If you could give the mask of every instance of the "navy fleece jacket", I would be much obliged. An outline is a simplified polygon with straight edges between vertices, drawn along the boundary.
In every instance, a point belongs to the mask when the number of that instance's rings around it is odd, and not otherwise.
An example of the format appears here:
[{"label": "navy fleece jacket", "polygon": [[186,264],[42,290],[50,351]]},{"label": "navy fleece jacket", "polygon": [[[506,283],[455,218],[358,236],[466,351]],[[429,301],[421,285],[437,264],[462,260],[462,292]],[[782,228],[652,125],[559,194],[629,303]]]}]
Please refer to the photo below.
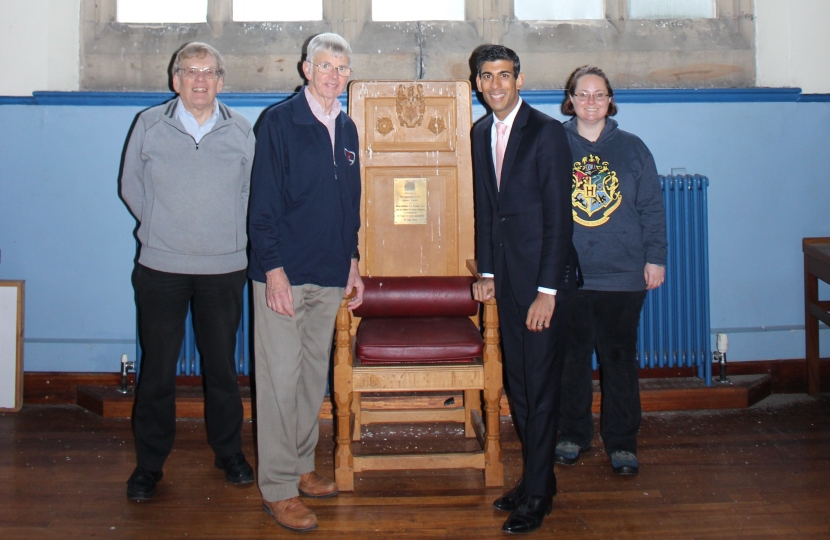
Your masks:
[{"label": "navy fleece jacket", "polygon": [[311,284],[328,287],[346,287],[353,252],[357,251],[361,191],[358,137],[355,125],[345,113],[341,112],[336,122],[334,153],[327,128],[313,116],[303,92],[268,110],[259,127],[252,177],[248,235],[251,242],[248,276],[253,280],[266,282],[266,272],[282,266],[292,286]]}]

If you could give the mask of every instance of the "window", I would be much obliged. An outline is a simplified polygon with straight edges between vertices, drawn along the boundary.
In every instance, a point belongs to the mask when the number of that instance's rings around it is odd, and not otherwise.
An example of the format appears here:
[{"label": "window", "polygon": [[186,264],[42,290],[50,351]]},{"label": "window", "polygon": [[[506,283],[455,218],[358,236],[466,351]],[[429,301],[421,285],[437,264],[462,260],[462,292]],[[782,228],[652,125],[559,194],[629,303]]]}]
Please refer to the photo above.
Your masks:
[{"label": "window", "polygon": [[318,0],[233,0],[233,21],[251,22],[272,21],[319,21],[323,19],[323,0]]},{"label": "window", "polygon": [[631,19],[665,19],[710,18],[716,17],[715,0],[629,0],[629,14]]},{"label": "window", "polygon": [[460,21],[465,20],[465,0],[419,0],[411,2],[403,2],[399,0],[372,0],[372,21],[437,21],[441,20]]},{"label": "window", "polygon": [[117,0],[116,7],[116,20],[120,23],[205,23],[207,19],[207,6],[208,0]]},{"label": "window", "polygon": [[604,6],[603,0],[514,0],[514,8],[515,18],[519,20],[572,20],[605,19]]}]

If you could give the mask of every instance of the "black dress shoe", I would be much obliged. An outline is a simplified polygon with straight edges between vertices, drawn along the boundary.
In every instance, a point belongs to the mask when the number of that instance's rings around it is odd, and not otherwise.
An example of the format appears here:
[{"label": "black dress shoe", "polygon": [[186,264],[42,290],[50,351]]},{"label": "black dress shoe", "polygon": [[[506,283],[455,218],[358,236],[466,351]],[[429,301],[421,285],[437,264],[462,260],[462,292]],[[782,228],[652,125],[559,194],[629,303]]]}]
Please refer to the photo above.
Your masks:
[{"label": "black dress shoe", "polygon": [[142,501],[150,499],[155,495],[157,482],[161,480],[163,476],[162,471],[150,471],[138,465],[127,482],[127,496],[129,500]]},{"label": "black dress shoe", "polygon": [[493,502],[493,507],[498,510],[508,512],[512,512],[517,508],[518,508],[526,494],[525,489],[525,483],[524,476],[522,476],[516,486],[512,489]]},{"label": "black dress shoe", "polygon": [[526,495],[520,506],[513,511],[510,516],[504,524],[502,530],[509,533],[527,533],[536,530],[541,527],[544,517],[550,514],[552,510],[552,496],[546,496]]},{"label": "black dress shoe", "polygon": [[215,466],[223,470],[227,481],[232,484],[247,484],[254,481],[254,473],[252,468],[247,461],[241,451],[233,455],[223,458],[215,457]]}]

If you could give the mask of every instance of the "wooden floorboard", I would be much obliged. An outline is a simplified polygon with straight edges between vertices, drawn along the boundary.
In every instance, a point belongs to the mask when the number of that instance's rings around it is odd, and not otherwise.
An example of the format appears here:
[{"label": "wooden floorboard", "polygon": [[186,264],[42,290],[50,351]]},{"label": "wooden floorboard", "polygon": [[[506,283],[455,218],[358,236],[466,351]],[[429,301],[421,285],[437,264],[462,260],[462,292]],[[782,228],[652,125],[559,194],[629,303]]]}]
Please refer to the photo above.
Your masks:
[{"label": "wooden floorboard", "polygon": [[[589,539],[634,538],[639,539],[830,538],[830,395],[824,394],[817,400],[804,395],[774,395],[747,409],[645,413],[639,441],[640,474],[635,477],[614,477],[598,437],[578,465],[556,468],[559,489],[552,514],[533,538]],[[175,446],[154,499],[142,504],[126,500],[125,482],[135,464],[130,420],[103,418],[76,406],[25,405],[20,413],[0,413],[0,539],[80,538],[149,539],[186,538],[288,538],[298,536],[277,526],[262,510],[259,490],[254,486],[230,487],[215,467],[202,420],[178,420]],[[332,499],[307,501],[319,517],[320,527],[311,537],[372,539],[505,538],[499,529],[506,516],[489,506],[503,490],[484,487],[483,475],[476,470],[374,471],[356,474],[354,491]],[[422,424],[414,427],[380,424],[365,429],[356,450],[386,448],[392,451],[452,451],[467,444],[461,427],[450,424]],[[521,473],[520,447],[509,419],[502,420],[506,482],[512,486]],[[316,469],[329,476],[333,475],[333,423],[322,420]],[[255,422],[245,421],[242,447],[253,462]]]}]

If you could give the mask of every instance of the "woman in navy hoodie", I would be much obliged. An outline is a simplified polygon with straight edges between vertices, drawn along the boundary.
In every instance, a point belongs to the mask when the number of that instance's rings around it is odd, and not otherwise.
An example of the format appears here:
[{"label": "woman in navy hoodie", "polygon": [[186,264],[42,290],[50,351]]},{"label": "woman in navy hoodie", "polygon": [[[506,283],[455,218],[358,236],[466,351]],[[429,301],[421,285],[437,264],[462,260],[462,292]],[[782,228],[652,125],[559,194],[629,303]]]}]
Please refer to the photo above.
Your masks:
[{"label": "woman in navy hoodie", "polygon": [[611,118],[617,111],[612,88],[605,74],[598,67],[582,66],[569,77],[561,112],[573,118],[565,123],[574,162],[572,200],[575,225],[573,239],[584,276],[584,286],[574,295],[570,321],[569,341],[562,380],[561,433],[555,452],[555,462],[566,465],[576,464],[580,454],[588,450],[593,436],[591,358],[595,350],[602,370],[603,396],[601,427],[602,440],[616,474],[630,475],[638,473],[637,438],[641,417],[636,349],[639,318],[647,290],[659,287],[664,282],[667,247],[665,212],[654,159],[645,144],[636,136],[619,129],[616,121]]}]

